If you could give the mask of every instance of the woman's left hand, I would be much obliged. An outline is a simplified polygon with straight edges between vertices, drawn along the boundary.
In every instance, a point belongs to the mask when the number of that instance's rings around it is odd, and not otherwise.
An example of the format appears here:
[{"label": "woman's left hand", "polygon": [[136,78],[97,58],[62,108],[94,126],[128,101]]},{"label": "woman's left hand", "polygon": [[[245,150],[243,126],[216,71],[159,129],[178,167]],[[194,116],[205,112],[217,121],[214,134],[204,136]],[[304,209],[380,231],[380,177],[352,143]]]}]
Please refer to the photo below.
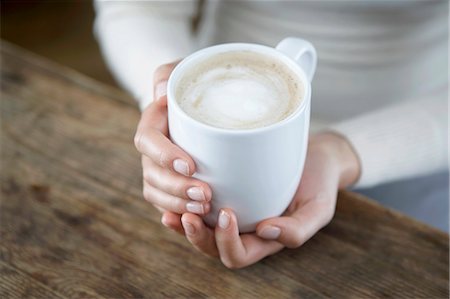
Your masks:
[{"label": "woman's left hand", "polygon": [[333,133],[322,133],[311,136],[303,173],[301,181],[292,201],[285,213],[281,216],[264,220],[258,224],[255,233],[239,234],[236,216],[231,209],[224,209],[220,211],[216,228],[212,229],[206,226],[200,216],[190,213],[181,215],[170,212],[164,212],[162,222],[168,227],[178,232],[184,232],[186,237],[193,246],[201,252],[207,255],[220,258],[224,265],[229,268],[241,268],[252,264],[267,256],[274,254],[285,247],[296,248],[302,245],[322,228],[330,222],[334,215],[338,189],[350,185],[356,181],[360,173],[358,158],[347,141],[342,137]]}]

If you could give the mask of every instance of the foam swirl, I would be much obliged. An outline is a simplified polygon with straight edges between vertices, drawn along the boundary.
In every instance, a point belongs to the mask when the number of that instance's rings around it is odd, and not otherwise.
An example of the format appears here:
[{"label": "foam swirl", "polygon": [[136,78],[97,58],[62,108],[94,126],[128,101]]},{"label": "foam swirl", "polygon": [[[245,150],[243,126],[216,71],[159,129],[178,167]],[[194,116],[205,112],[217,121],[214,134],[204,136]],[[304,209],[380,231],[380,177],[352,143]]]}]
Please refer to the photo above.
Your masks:
[{"label": "foam swirl", "polygon": [[234,51],[217,55],[203,61],[187,72],[180,81],[177,87],[177,102],[186,113],[195,119],[207,124],[217,127],[231,129],[248,129],[266,126],[282,120],[292,113],[298,105],[302,97],[299,79],[293,71],[280,62],[266,55],[247,51]]}]

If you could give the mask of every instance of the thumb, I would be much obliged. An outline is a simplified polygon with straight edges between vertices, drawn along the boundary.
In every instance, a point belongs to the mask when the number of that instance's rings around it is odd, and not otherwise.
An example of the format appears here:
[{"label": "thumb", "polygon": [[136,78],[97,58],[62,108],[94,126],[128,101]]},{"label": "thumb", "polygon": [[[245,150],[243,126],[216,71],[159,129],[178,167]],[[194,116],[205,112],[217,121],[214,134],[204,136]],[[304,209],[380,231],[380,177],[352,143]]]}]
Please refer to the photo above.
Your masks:
[{"label": "thumb", "polygon": [[335,205],[333,200],[310,200],[305,204],[288,216],[276,217],[265,220],[259,223],[256,229],[256,232],[258,236],[264,239],[276,240],[289,248],[296,248],[302,245],[323,227],[330,222],[334,214]]}]

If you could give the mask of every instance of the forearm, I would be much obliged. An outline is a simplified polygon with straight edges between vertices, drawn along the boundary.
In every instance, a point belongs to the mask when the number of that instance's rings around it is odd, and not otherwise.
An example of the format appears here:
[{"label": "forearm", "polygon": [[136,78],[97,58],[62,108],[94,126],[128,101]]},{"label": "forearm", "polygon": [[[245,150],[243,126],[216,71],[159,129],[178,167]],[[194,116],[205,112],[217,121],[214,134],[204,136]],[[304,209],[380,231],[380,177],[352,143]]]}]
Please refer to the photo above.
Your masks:
[{"label": "forearm", "polygon": [[[96,1],[95,4],[97,13],[95,23],[95,34],[105,59],[111,71],[121,86],[132,94],[139,102],[140,108],[144,109],[153,99],[153,73],[159,65],[166,63],[187,55],[192,51],[191,18],[195,11],[197,1],[185,1],[174,4],[173,2],[114,2]],[[180,9],[180,4],[186,7]]]},{"label": "forearm", "polygon": [[361,174],[356,187],[367,187],[386,182],[429,174],[447,168],[448,139],[447,124],[448,114],[446,97],[444,93],[431,95],[425,99],[418,101],[404,103],[377,111],[334,125],[330,129],[345,137],[349,142],[360,160],[361,168]]}]

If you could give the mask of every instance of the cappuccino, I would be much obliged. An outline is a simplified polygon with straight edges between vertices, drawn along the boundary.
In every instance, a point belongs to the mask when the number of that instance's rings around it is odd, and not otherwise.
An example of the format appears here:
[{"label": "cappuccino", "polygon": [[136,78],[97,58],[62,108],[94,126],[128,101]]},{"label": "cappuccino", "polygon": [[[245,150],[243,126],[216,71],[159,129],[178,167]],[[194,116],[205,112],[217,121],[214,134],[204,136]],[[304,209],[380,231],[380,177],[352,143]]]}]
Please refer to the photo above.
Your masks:
[{"label": "cappuccino", "polygon": [[299,106],[304,96],[304,87],[300,78],[290,67],[279,60],[268,55],[252,51],[230,51],[212,56],[203,60],[184,73],[177,85],[175,97],[178,104],[185,113],[200,122],[216,127],[228,129],[250,129],[268,126],[289,117]]}]

